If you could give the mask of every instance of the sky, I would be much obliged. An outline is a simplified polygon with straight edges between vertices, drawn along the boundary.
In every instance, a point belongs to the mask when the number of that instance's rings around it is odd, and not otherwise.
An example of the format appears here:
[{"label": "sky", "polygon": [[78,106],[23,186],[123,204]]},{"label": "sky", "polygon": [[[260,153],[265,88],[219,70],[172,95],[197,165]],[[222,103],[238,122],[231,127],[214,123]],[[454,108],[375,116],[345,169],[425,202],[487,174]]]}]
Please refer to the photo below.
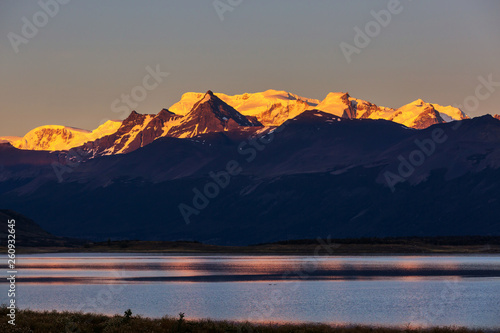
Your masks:
[{"label": "sky", "polygon": [[[493,83],[500,82],[500,1],[432,0],[400,0],[399,6],[395,6],[395,0],[375,1],[273,0],[84,0],[56,0],[62,3],[54,7],[55,0],[26,1],[1,0],[0,8],[0,136],[22,136],[30,130],[41,125],[63,125],[92,130],[108,119],[123,119],[134,109],[141,113],[155,113],[174,104],[187,91],[204,92],[208,90],[229,94],[253,93],[270,89],[283,90],[303,96],[322,100],[329,92],[341,91],[379,105],[396,108],[420,98],[427,102],[445,105],[470,105],[465,111],[471,116],[500,113],[500,86]],[[477,94],[476,88],[486,80],[494,81]],[[378,23],[373,13],[391,14],[390,20],[381,14]],[[350,50],[350,55],[345,57],[342,45]],[[121,98],[129,94],[128,101]]]}]

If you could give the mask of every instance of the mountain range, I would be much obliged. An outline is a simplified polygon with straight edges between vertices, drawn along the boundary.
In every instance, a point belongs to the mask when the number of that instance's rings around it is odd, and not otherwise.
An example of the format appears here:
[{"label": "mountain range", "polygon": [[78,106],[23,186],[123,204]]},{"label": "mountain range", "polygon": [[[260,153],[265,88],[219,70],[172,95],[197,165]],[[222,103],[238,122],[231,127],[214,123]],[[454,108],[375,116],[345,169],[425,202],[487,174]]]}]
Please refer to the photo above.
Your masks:
[{"label": "mountain range", "polygon": [[[92,151],[92,156],[127,153],[150,143],[156,139],[165,136],[182,138],[191,137],[205,133],[231,130],[238,127],[251,127],[258,126],[269,127],[278,126],[308,110],[318,110],[347,119],[384,119],[399,123],[411,128],[422,129],[435,124],[470,118],[458,108],[427,103],[420,99],[396,109],[381,107],[366,101],[350,97],[348,93],[329,93],[323,101],[303,97],[283,91],[270,90],[260,93],[229,96],[224,94],[215,94],[210,91],[206,93],[185,93],[180,101],[156,114],[139,114],[134,111],[123,122],[110,120],[93,131],[84,130],[63,126],[48,125],[35,128],[23,137],[0,137],[0,142],[9,142],[18,149],[57,151],[80,147],[86,151]],[[203,112],[207,110],[218,110],[214,112]]]},{"label": "mountain range", "polygon": [[195,240],[215,244],[247,244],[304,238],[333,237],[500,235],[500,117],[484,116],[471,119],[458,109],[416,101],[397,109],[385,108],[351,97],[346,93],[330,93],[322,102],[279,91],[231,96],[209,92],[203,94],[187,93],[179,102],[157,114],[143,115],[134,111],[123,122],[107,122],[93,132],[50,126],[23,139],[6,139],[0,146],[0,201],[5,208],[17,211],[36,220],[45,230],[59,236],[93,239]]}]

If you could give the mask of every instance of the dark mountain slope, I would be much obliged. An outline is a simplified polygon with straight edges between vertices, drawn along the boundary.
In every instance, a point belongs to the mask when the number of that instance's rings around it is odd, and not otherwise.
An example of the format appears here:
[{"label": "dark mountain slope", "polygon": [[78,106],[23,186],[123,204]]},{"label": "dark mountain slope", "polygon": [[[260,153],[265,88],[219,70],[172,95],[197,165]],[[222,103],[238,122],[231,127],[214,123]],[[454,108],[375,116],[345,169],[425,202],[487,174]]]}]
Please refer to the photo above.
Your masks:
[{"label": "dark mountain slope", "polygon": [[[239,130],[204,134],[189,139],[161,138],[146,146],[128,154],[100,157],[80,163],[58,184],[55,177],[7,178],[8,191],[0,192],[0,201],[3,205],[33,217],[46,230],[64,235],[97,239],[118,238],[159,239],[171,240],[188,239],[223,244],[246,244],[288,239],[326,237],[344,237],[462,235],[500,235],[500,154],[500,121],[488,116],[446,124],[438,124],[424,130],[409,129],[401,125],[382,120],[349,120],[316,111],[308,111],[277,128],[245,127]],[[415,141],[435,140],[435,148],[411,174],[391,189],[383,177],[387,171],[397,174],[401,158],[409,160],[411,155],[422,149]],[[227,179],[228,162],[235,163],[240,171]],[[19,191],[26,187],[24,181],[31,181],[30,191]],[[214,173],[220,177],[216,181],[224,184],[215,186]],[[435,132],[441,133],[437,143]]]},{"label": "dark mountain slope", "polygon": [[[243,176],[232,177],[229,185],[196,214],[190,215],[187,224],[179,209],[179,204],[183,203],[193,207],[194,189],[202,191],[207,184],[214,181],[209,177],[180,179],[155,184],[140,182],[120,181],[106,187],[88,190],[81,184],[64,182],[62,186],[46,185],[42,192],[46,195],[9,199],[9,206],[37,215],[41,224],[51,231],[56,231],[68,236],[88,237],[104,240],[109,237],[130,239],[171,240],[187,239],[219,244],[247,244],[280,240],[325,237],[425,236],[442,235],[498,235],[500,231],[500,206],[497,201],[500,197],[499,172],[491,170],[446,181],[440,173],[433,174],[427,182],[416,185],[401,184],[394,193],[374,180],[380,170],[360,168],[337,176],[327,173],[284,176],[270,179],[254,179]],[[51,210],[43,209],[50,204]]]},{"label": "dark mountain slope", "polygon": [[66,246],[81,245],[85,241],[82,241],[55,236],[47,232],[32,220],[12,210],[8,210],[0,209],[0,246],[7,246],[7,235],[9,235],[8,230],[8,222],[12,220],[15,222],[13,222],[15,233],[15,243],[16,247],[47,246]]}]

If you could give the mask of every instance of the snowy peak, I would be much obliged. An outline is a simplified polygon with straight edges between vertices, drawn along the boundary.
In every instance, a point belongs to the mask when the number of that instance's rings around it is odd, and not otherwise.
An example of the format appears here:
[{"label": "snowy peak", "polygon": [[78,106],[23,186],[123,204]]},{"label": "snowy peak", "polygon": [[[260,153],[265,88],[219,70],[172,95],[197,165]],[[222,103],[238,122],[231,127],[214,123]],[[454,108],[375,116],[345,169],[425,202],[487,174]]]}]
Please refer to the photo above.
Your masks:
[{"label": "snowy peak", "polygon": [[[418,129],[425,128],[434,124],[466,119],[470,118],[458,108],[450,106],[443,106],[426,102],[422,99],[418,99],[397,109],[379,106],[369,102],[351,97],[347,94],[341,93],[330,93],[325,100],[319,104],[318,109],[329,110],[340,117],[343,108],[345,108],[342,117],[346,118],[369,119],[383,119],[399,123],[409,127]],[[347,109],[345,106],[347,98],[350,102],[353,109]]]},{"label": "snowy peak", "polygon": [[349,94],[341,92],[330,92],[322,102],[317,105],[316,109],[338,116],[338,117],[349,118],[349,119],[356,118],[356,111],[351,103]]},{"label": "snowy peak", "polygon": [[[220,93],[216,93],[214,94],[226,103],[234,108],[244,115],[247,116],[257,116],[263,112],[268,110],[271,105],[280,104],[284,105],[291,104],[299,100],[306,103],[310,106],[315,106],[320,102],[317,100],[299,96],[295,94],[284,91],[274,90],[267,90],[267,91],[255,93],[246,93],[239,95],[228,95]],[[177,114],[184,115],[191,111],[193,107],[204,95],[203,93],[188,92],[182,95],[181,100],[170,107],[169,109]]]},{"label": "snowy peak", "polygon": [[81,145],[89,141],[93,141],[116,131],[122,122],[110,120],[100,126],[96,130],[91,131],[64,126],[54,125],[41,126],[34,129],[27,133],[24,137],[10,141],[13,146],[19,149],[32,150],[44,150],[48,151],[67,150]]},{"label": "snowy peak", "polygon": [[48,150],[52,151],[56,150],[60,150],[67,146],[72,142],[85,140],[91,132],[89,131],[63,126],[53,125],[48,126],[43,126],[35,128],[29,132],[19,141],[14,142],[13,145],[17,148],[31,150]]},{"label": "snowy peak", "polygon": [[122,121],[118,120],[108,120],[102,124],[96,129],[92,131],[92,139],[94,140],[103,136],[116,132],[121,125]]},{"label": "snowy peak", "polygon": [[451,106],[442,106],[438,104],[433,103],[434,108],[438,111],[445,122],[457,121],[458,120],[469,119],[469,118],[463,111],[458,108]]},{"label": "snowy peak", "polygon": [[193,137],[200,134],[212,132],[219,132],[237,129],[241,127],[246,127],[261,126],[261,124],[255,121],[247,118],[214,94],[209,90],[193,107],[191,111],[180,121],[179,125],[171,127],[165,136],[171,136],[180,138]]},{"label": "snowy peak", "polygon": [[[246,93],[239,95],[229,95],[218,93],[211,93],[238,111],[249,119],[256,119],[265,126],[277,126],[281,124],[285,121],[294,117],[307,109],[316,107],[319,102],[318,100],[304,97],[284,91],[276,90],[267,90],[267,91],[255,93]],[[205,94],[190,92],[182,95],[181,100],[170,107],[171,111],[184,115],[190,112],[194,106],[200,99],[204,98]]]},{"label": "snowy peak", "polygon": [[431,108],[435,109],[439,114],[439,115],[443,120],[444,122],[448,122],[452,121],[457,120],[469,119],[469,117],[462,111],[458,108],[451,106],[442,106],[438,104],[434,103],[428,103],[420,99],[418,99],[410,103],[403,107],[409,108],[412,106],[416,108],[420,107],[425,110]]},{"label": "snowy peak", "polygon": [[234,124],[229,120],[231,120],[239,126],[254,126],[254,124],[250,121],[242,114],[215,95],[209,90],[205,95],[203,99],[198,102],[190,113],[185,117],[188,119],[194,117],[200,119],[207,116],[209,117],[213,116],[223,123],[226,124]]},{"label": "snowy peak", "polygon": [[263,124],[266,126],[279,126],[289,119],[295,118],[298,115],[311,108],[311,105],[307,102],[299,99],[292,103],[283,104],[281,103],[277,103],[270,105],[268,109],[259,114],[256,118]]},{"label": "snowy peak", "polygon": [[421,106],[425,104],[428,104],[426,103],[421,99],[418,99],[408,104],[409,105]]},{"label": "snowy peak", "polygon": [[193,107],[188,116],[201,107],[199,106],[208,103],[212,106],[217,105],[215,104],[219,105],[226,104],[216,96],[215,96],[211,90],[209,90],[204,94],[203,98],[198,101]]},{"label": "snowy peak", "polygon": [[391,108],[381,107],[369,102],[362,100],[354,98],[350,98],[351,104],[355,110],[357,119],[387,119],[385,118],[395,110]]},{"label": "snowy peak", "polygon": [[270,89],[266,91],[251,94],[247,93],[240,95],[229,96],[223,94],[219,94],[220,98],[240,112],[245,115],[252,115],[257,117],[264,112],[269,110],[270,106],[274,105],[293,106],[298,103],[305,103],[314,108],[319,102],[318,100],[304,97],[285,91],[275,90]]},{"label": "snowy peak", "polygon": [[420,129],[425,128],[434,124],[444,122],[437,111],[434,108],[432,104],[426,103],[423,100],[419,99],[410,103],[399,108],[393,113],[392,117],[387,120],[389,120],[405,125],[405,126]]},{"label": "snowy peak", "polygon": [[410,103],[399,108],[394,112],[393,116],[388,119],[389,120],[400,123],[408,127],[419,129],[425,128],[435,124],[448,122],[458,120],[469,119],[460,109],[450,106],[445,107],[435,104],[428,103],[418,98],[417,100]]}]

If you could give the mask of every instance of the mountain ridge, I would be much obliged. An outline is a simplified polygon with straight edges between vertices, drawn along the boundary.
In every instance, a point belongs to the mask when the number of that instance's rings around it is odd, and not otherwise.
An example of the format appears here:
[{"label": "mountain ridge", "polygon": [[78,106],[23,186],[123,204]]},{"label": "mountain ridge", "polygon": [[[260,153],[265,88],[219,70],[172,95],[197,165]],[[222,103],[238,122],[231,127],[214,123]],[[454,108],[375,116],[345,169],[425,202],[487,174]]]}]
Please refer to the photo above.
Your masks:
[{"label": "mountain ridge", "polygon": [[432,125],[470,118],[460,110],[451,106],[444,107],[440,105],[428,103],[418,99],[397,109],[381,107],[367,101],[355,98],[344,92],[330,93],[321,101],[307,98],[284,91],[269,90],[259,93],[230,96],[209,91],[205,93],[184,93],[181,100],[167,109],[163,109],[157,114],[140,114],[134,111],[122,122],[108,121],[92,132],[69,127],[49,125],[36,128],[22,138],[10,137],[0,137],[0,142],[9,142],[16,148],[28,150],[73,151],[86,158],[96,156],[128,153],[149,144],[155,140],[164,136],[177,137],[191,137],[209,132],[218,132],[237,129],[244,131],[249,127],[262,126],[266,128],[277,127],[306,111],[316,109],[347,119],[384,119],[417,129],[424,129]]}]

